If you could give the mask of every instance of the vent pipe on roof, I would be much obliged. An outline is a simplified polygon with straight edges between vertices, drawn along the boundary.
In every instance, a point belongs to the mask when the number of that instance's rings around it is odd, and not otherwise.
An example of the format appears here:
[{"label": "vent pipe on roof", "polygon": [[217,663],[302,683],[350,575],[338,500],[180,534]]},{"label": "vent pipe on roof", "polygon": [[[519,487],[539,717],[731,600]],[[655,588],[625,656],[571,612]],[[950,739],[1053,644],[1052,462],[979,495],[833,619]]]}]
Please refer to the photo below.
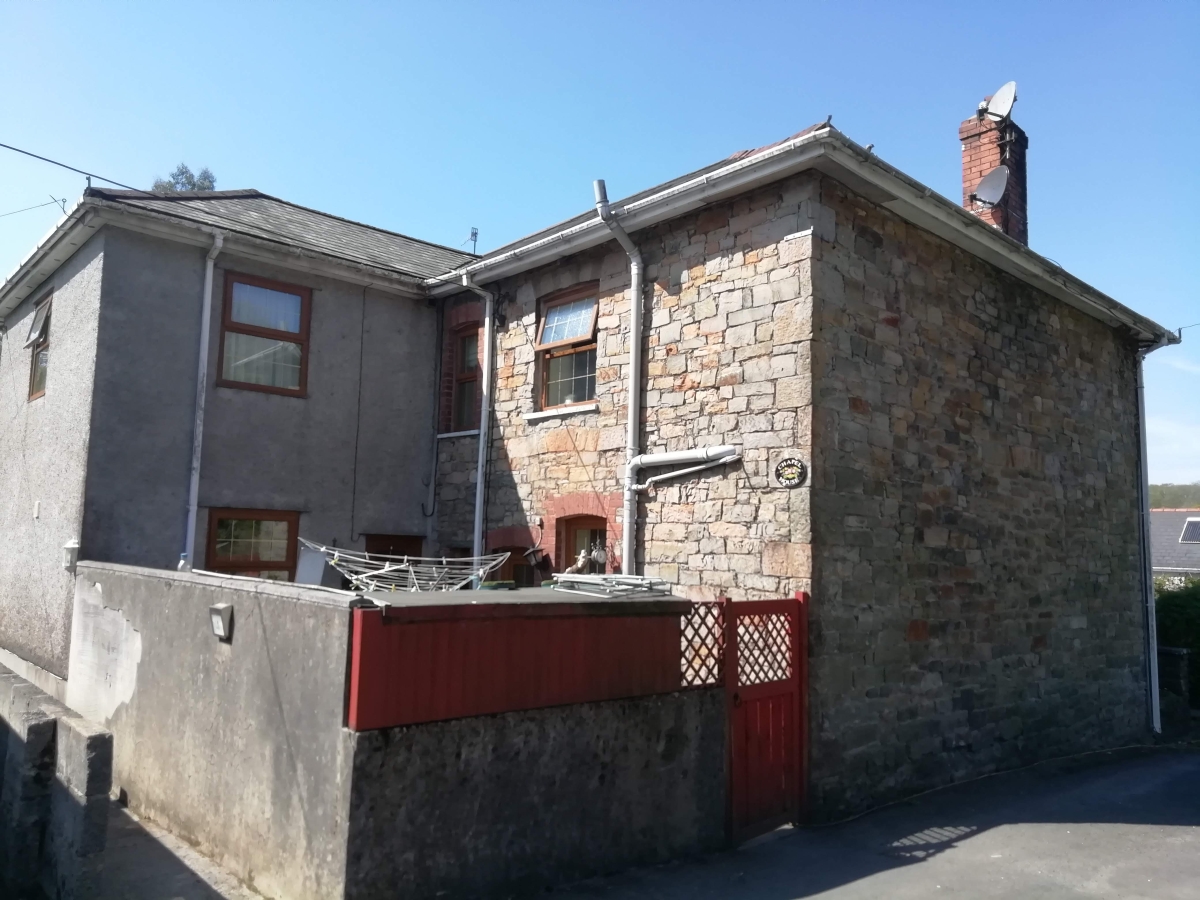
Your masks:
[{"label": "vent pipe on roof", "polygon": [[195,544],[198,498],[208,366],[210,349],[213,275],[215,260],[223,245],[223,234],[218,231],[213,233],[213,242],[206,259],[202,298],[202,310],[197,377],[192,450],[184,547],[178,565],[179,571],[190,571],[193,567],[193,556]]},{"label": "vent pipe on roof", "polygon": [[622,529],[623,542],[621,565],[623,575],[636,575],[635,553],[637,508],[636,469],[629,466],[638,455],[640,443],[640,393],[641,387],[643,312],[642,283],[643,262],[640,252],[610,209],[604,180],[595,180],[594,189],[598,214],[628,256],[630,264],[630,358],[627,382],[627,403],[626,472],[624,484],[624,507]]}]

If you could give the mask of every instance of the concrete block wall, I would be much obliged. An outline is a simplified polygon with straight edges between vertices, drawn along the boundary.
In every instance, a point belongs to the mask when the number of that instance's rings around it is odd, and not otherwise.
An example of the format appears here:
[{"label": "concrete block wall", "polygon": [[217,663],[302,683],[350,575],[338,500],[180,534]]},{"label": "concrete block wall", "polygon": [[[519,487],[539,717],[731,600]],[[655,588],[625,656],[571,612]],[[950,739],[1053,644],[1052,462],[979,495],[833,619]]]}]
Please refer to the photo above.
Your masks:
[{"label": "concrete block wall", "polygon": [[78,716],[5,668],[0,670],[0,825],[0,885],[6,898],[42,897],[51,900],[75,900],[99,896],[102,853],[105,847],[112,772],[112,733]]}]

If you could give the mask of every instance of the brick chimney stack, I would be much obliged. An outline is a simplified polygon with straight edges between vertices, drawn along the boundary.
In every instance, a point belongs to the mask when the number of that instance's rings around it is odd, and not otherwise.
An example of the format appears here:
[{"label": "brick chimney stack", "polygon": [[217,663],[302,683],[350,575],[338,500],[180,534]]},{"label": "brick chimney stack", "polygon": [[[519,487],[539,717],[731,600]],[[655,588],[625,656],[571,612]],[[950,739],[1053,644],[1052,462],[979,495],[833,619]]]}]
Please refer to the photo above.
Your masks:
[{"label": "brick chimney stack", "polygon": [[[986,115],[986,97],[976,114],[959,125],[959,134],[962,145],[963,177],[963,207],[1023,244],[1028,245],[1026,161],[1028,142],[1025,132],[1011,121],[997,121]],[[1006,191],[999,203],[990,208],[970,198],[982,177],[1001,164],[1008,166],[1009,176]]]}]

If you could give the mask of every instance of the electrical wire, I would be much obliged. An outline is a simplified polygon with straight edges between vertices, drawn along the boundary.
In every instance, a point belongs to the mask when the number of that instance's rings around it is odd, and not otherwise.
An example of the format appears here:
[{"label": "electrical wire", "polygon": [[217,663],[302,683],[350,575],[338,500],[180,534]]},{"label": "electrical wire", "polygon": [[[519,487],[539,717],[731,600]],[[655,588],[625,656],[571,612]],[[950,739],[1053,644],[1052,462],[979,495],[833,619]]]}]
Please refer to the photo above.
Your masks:
[{"label": "electrical wire", "polygon": [[68,165],[10,145],[0,143],[0,147],[61,167],[85,176],[90,179],[92,178],[149,196],[157,196],[152,192],[130,186]]},{"label": "electrical wire", "polygon": [[23,212],[41,208],[51,205],[60,205],[58,200],[53,200],[41,204],[1,214],[0,217],[5,217],[17,214]]}]

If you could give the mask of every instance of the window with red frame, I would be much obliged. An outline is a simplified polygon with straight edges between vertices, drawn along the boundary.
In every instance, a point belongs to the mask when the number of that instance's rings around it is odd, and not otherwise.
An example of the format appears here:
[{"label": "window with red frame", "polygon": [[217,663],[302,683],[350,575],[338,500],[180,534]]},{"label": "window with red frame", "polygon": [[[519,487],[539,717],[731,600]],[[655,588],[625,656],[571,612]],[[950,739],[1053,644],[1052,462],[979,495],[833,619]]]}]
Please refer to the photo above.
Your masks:
[{"label": "window with red frame", "polygon": [[596,380],[596,328],[598,305],[598,282],[591,282],[559,292],[543,299],[536,343],[541,371],[540,407],[545,409],[589,402],[595,400]]},{"label": "window with red frame", "polygon": [[477,328],[457,332],[455,342],[455,380],[453,388],[452,423],[452,431],[465,431],[478,427],[477,416],[478,385],[479,381],[478,346],[479,332]]}]

